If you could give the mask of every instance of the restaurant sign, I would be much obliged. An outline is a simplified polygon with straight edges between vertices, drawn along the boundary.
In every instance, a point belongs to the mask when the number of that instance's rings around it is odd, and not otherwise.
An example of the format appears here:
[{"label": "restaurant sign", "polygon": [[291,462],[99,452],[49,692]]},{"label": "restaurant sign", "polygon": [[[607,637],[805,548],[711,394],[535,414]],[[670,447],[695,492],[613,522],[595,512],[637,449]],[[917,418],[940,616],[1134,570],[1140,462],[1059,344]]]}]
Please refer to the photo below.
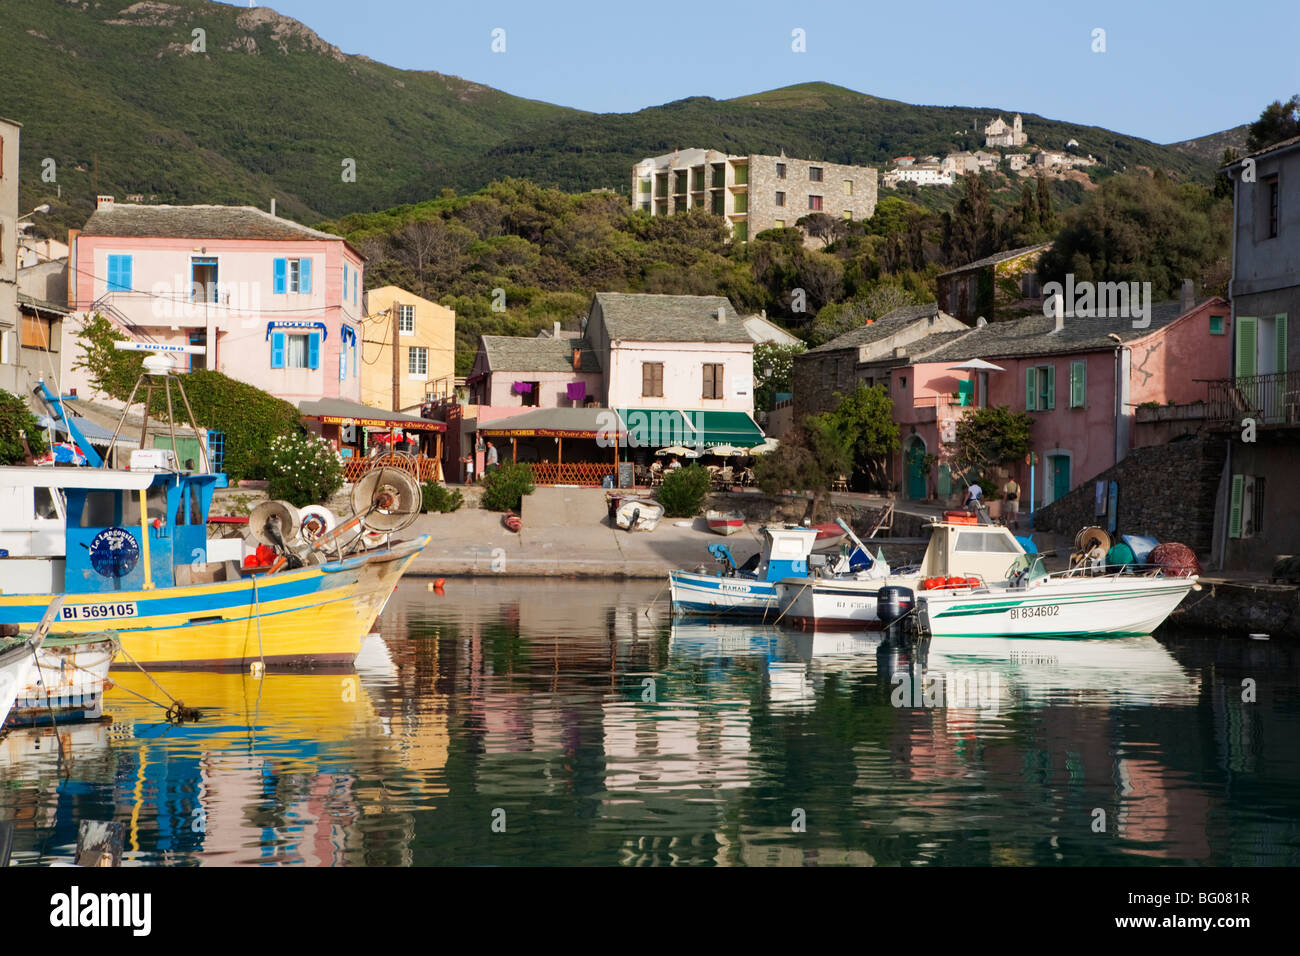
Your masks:
[{"label": "restaurant sign", "polygon": [[319,416],[319,420],[325,424],[350,425],[358,425],[363,427],[382,428],[387,429],[392,428],[410,431],[445,431],[446,427],[444,423],[429,420],[423,421],[396,421],[379,419],[359,418],[351,418],[336,416]]}]

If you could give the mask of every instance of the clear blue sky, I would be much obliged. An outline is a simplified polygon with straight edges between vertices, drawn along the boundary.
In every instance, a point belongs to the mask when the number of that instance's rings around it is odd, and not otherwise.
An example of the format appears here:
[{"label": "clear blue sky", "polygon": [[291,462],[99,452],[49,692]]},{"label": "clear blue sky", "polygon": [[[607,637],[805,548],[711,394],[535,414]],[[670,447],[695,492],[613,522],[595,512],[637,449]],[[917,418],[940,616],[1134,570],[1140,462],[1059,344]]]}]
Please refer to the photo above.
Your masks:
[{"label": "clear blue sky", "polygon": [[[456,2],[433,0],[277,0],[263,4],[301,21],[347,53],[363,54],[392,66],[458,75],[516,95],[592,111],[628,112],[698,94],[722,99],[818,79],[882,97],[917,104],[992,107],[1104,127],[1163,143],[1191,138],[1253,120],[1267,103],[1300,92],[1300,1],[1250,0],[1243,2],[1116,0],[939,3],[823,0],[803,3],[700,0],[679,4],[548,0]],[[506,52],[492,53],[492,30],[505,29]],[[1092,52],[1094,28],[1105,29],[1106,53]],[[792,30],[805,31],[806,53],[792,52]]]}]

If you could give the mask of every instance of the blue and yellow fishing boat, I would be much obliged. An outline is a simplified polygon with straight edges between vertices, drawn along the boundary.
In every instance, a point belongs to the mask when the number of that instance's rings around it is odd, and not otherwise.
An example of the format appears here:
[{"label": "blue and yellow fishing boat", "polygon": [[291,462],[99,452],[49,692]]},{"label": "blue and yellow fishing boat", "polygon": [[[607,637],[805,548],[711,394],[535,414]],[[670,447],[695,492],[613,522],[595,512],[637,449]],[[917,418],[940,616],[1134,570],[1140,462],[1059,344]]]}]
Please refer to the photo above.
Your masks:
[{"label": "blue and yellow fishing boat", "polygon": [[429,536],[353,554],[314,552],[297,568],[280,561],[273,568],[245,569],[236,561],[209,561],[206,521],[218,475],[168,470],[112,471],[105,469],[0,467],[0,488],[41,488],[52,498],[57,490],[63,512],[64,554],[31,554],[0,557],[0,622],[9,632],[34,628],[54,594],[66,595],[57,630],[66,634],[113,631],[123,650],[114,666],[175,667],[246,667],[254,661],[270,665],[350,665],[403,573],[426,544]]}]

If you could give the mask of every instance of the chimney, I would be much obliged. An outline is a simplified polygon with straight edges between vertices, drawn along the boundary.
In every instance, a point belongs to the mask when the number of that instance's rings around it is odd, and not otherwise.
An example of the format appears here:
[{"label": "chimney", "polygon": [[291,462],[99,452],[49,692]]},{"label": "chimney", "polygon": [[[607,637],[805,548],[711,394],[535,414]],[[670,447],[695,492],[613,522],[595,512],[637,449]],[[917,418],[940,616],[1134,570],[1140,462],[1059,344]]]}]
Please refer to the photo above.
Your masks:
[{"label": "chimney", "polygon": [[558,319],[554,323],[553,333],[553,337],[558,339],[560,337],[561,329],[561,323]]},{"label": "chimney", "polygon": [[575,347],[572,351],[572,359],[574,372],[582,371],[581,352],[581,348]]},{"label": "chimney", "polygon": [[726,322],[725,307],[719,306],[716,312],[716,319],[721,324]]},{"label": "chimney", "polygon": [[270,215],[275,218],[276,215],[276,200],[273,196],[270,201]]},{"label": "chimney", "polygon": [[1180,291],[1180,314],[1185,314],[1195,308],[1196,300],[1195,281],[1190,278],[1183,278]]},{"label": "chimney", "polygon": [[111,207],[114,205],[114,197],[111,195],[97,195],[96,200],[96,210]]}]

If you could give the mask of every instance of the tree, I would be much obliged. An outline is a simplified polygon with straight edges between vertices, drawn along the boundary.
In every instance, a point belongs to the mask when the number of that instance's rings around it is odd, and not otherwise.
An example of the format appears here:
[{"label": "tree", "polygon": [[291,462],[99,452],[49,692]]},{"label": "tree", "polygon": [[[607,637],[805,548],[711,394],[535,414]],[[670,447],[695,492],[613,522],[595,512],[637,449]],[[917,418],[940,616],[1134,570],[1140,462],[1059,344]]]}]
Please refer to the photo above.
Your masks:
[{"label": "tree", "polygon": [[127,341],[128,337],[100,313],[96,313],[86,320],[77,335],[83,350],[82,357],[72,364],[75,370],[85,370],[95,390],[123,402],[128,399],[143,370],[143,353],[117,350],[113,344],[118,341]]},{"label": "tree", "polygon": [[20,464],[26,461],[28,449],[34,457],[44,455],[48,448],[40,426],[30,409],[21,398],[4,390],[0,390],[0,465]]},{"label": "tree", "polygon": [[1194,278],[1207,295],[1224,291],[1230,259],[1231,201],[1215,198],[1211,188],[1195,184],[1175,184],[1167,178],[1137,173],[1110,176],[1069,214],[1051,249],[1044,254],[1038,269],[1042,281],[1063,281],[1071,272],[1077,281],[1104,282],[1151,281],[1153,297],[1176,298],[1182,278]]},{"label": "tree", "polygon": [[756,480],[761,490],[770,495],[778,495],[785,491],[811,492],[814,498],[814,516],[828,495],[832,483],[839,475],[848,473],[852,467],[852,437],[845,433],[842,422],[823,414],[805,418],[781,444],[777,450],[759,458],[754,470]]},{"label": "tree", "polygon": [[900,446],[898,426],[893,419],[893,403],[884,384],[869,387],[860,384],[856,390],[843,398],[840,404],[834,411],[826,413],[840,434],[844,436],[848,444],[851,473],[864,476],[869,487],[883,488],[887,484],[884,465],[886,457],[897,451]]},{"label": "tree", "polygon": [[1037,179],[1037,187],[1036,202],[1038,217],[1038,226],[1044,231],[1050,231],[1057,226],[1057,218],[1053,210],[1050,186],[1046,177],[1039,175]]},{"label": "tree", "polygon": [[804,229],[810,237],[821,240],[823,248],[831,244],[842,232],[841,221],[823,212],[814,212],[799,219],[796,224]]},{"label": "tree", "polygon": [[753,361],[755,384],[755,409],[770,412],[775,401],[774,394],[792,391],[793,360],[795,356],[805,351],[807,347],[801,343],[791,345],[763,342],[755,345]]},{"label": "tree", "polygon": [[1003,466],[1024,457],[1029,452],[1032,420],[1026,412],[1012,411],[1007,405],[973,409],[958,421],[951,459],[957,470],[970,480],[985,481],[994,468]]},{"label": "tree", "polygon": [[1248,127],[1247,148],[1249,152],[1256,152],[1287,139],[1300,135],[1300,93],[1285,102],[1275,101],[1264,108],[1257,120]]}]

